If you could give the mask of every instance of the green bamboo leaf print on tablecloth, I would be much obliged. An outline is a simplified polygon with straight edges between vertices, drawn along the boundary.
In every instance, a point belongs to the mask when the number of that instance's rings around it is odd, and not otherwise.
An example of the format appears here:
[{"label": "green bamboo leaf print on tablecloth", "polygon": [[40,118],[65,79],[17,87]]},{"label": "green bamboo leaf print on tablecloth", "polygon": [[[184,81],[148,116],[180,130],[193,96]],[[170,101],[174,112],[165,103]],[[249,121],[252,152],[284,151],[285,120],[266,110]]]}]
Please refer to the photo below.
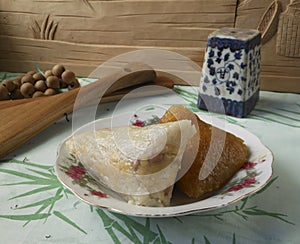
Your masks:
[{"label": "green bamboo leaf print on tablecloth", "polygon": [[[49,225],[50,220],[58,224],[67,226],[75,232],[86,236],[92,234],[88,228],[75,218],[78,204],[90,214],[86,218],[95,218],[99,225],[99,231],[105,231],[113,243],[176,243],[172,235],[167,231],[168,225],[164,223],[173,221],[165,219],[161,220],[148,218],[137,218],[118,214],[86,205],[74,197],[72,193],[61,185],[53,171],[53,165],[42,165],[24,160],[14,160],[1,159],[0,164],[1,188],[14,189],[24,187],[24,191],[14,191],[3,201],[7,209],[0,208],[0,221],[10,221],[19,223],[28,229],[32,222],[41,221],[45,226]],[[265,205],[260,201],[265,195],[273,196],[270,191],[277,195],[277,185],[278,179],[283,180],[282,174],[274,178],[261,190],[254,195],[232,205],[221,209],[196,214],[184,217],[174,217],[174,229],[181,230],[187,222],[193,220],[197,223],[208,220],[211,226],[220,223],[226,224],[233,219],[238,223],[242,222],[248,223],[273,220],[274,225],[278,225],[284,229],[289,226],[295,228],[292,214],[287,215],[284,208],[278,209],[272,205]],[[300,105],[296,103],[288,107],[283,104],[275,104],[268,107],[263,100],[258,103],[256,107],[246,120],[222,115],[213,115],[219,118],[250,129],[251,124],[273,125],[277,128],[297,129],[300,125]],[[192,111],[206,114],[206,111],[202,111],[197,108],[197,89],[188,90],[184,92],[185,88],[179,86],[176,92],[187,101],[187,105]],[[194,231],[194,236],[189,236],[185,238],[186,243],[215,243],[215,236],[208,231],[200,228]],[[237,230],[233,230],[226,235],[227,240],[223,243],[239,243],[241,236]],[[70,212],[64,211],[67,207]],[[64,205],[64,209],[59,206]]]},{"label": "green bamboo leaf print on tablecloth", "polygon": [[[24,227],[32,221],[40,219],[46,219],[53,216],[59,217],[61,219],[72,226],[85,233],[87,233],[65,216],[56,214],[60,212],[54,211],[55,205],[57,202],[62,200],[64,195],[66,198],[68,194],[72,193],[61,185],[53,171],[53,166],[44,166],[36,164],[30,162],[15,160],[11,160],[6,164],[18,164],[24,167],[21,171],[0,168],[0,173],[3,173],[19,177],[19,178],[28,180],[30,181],[19,181],[11,183],[2,184],[1,186],[29,185],[38,186],[34,189],[26,192],[15,196],[10,198],[9,200],[23,198],[45,192],[49,192],[50,197],[40,200],[21,206],[16,206],[14,211],[25,209],[33,209],[38,208],[33,214],[23,215],[0,215],[0,218],[8,218],[14,220],[19,220],[26,221]],[[56,190],[55,194],[52,190]],[[30,172],[32,173],[27,173],[26,170]]]},{"label": "green bamboo leaf print on tablecloth", "polygon": [[[34,209],[35,206],[39,208],[31,214],[25,215],[21,214],[5,215],[0,213],[0,217],[17,221],[23,221],[25,226],[32,221],[49,218],[54,216],[69,225],[75,228],[86,235],[88,232],[80,227],[80,225],[74,222],[60,211],[56,209],[55,204],[59,201],[63,201],[71,192],[64,188],[53,173],[53,166],[43,166],[25,161],[11,160],[7,164],[16,164],[23,166],[17,170],[11,170],[0,167],[0,173],[17,176],[19,178],[28,180],[30,181],[21,181],[7,182],[1,186],[9,187],[20,184],[37,186],[37,188],[15,196],[10,198],[9,200],[19,199],[36,194],[45,192],[49,192],[49,197],[21,206],[16,206],[14,210],[16,212],[23,209]],[[96,208],[96,212],[102,221],[105,229],[115,243],[120,243],[120,235],[126,237],[128,241],[136,243],[170,243],[167,236],[165,236],[162,228],[157,223],[154,227],[151,223],[151,219],[145,217],[145,224],[142,224],[133,217],[126,216]],[[261,216],[265,216],[277,219],[286,223],[294,224],[285,218],[289,217],[287,215],[260,209],[256,206],[247,206],[248,198],[246,198],[232,207],[224,210],[220,210],[209,213],[202,213],[190,215],[199,218],[212,217],[221,220],[231,213],[241,217],[246,220],[250,217]],[[276,179],[275,177],[261,192],[271,186]],[[184,224],[184,217],[176,217],[180,220],[179,223]],[[93,212],[93,206],[90,211]]]},{"label": "green bamboo leaf print on tablecloth", "polygon": [[[259,100],[256,106],[252,112],[248,115],[247,119],[262,120],[260,121],[270,122],[287,126],[295,128],[300,128],[300,105],[296,103],[297,104],[289,104],[290,107],[292,105],[293,109],[289,108],[290,109],[286,108],[284,103],[280,104],[271,104],[264,101]],[[191,111],[196,112],[200,112],[205,114],[210,112],[204,110],[200,110],[197,106],[198,98],[198,91],[196,87],[191,87],[175,86],[174,89],[175,92],[186,101],[186,104],[181,104],[188,107]],[[238,124],[244,128],[243,121],[239,118],[235,118],[231,116],[220,115],[216,114],[210,114],[217,117],[221,119],[225,119],[228,122],[234,124]]]}]

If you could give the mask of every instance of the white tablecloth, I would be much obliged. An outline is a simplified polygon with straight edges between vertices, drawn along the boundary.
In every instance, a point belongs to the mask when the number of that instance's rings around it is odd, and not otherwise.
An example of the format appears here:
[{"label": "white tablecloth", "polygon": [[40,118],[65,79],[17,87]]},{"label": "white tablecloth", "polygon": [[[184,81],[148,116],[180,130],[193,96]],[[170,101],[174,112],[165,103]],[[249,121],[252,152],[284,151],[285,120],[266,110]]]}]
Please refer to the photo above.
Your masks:
[{"label": "white tablecloth", "polygon": [[[271,181],[261,192],[227,207],[188,216],[169,218],[140,218],[121,215],[92,207],[80,200],[74,195],[65,193],[53,170],[57,149],[60,142],[72,133],[71,122],[63,118],[5,158],[0,161],[0,229],[1,243],[144,243],[296,243],[300,243],[299,227],[300,223],[300,166],[299,162],[300,154],[300,95],[295,94],[268,92],[262,92],[254,111],[246,118],[227,117],[220,115],[215,116],[243,127],[259,137],[262,142],[274,153],[274,172]],[[178,93],[130,100],[129,104],[118,112],[132,111],[146,104],[159,104],[167,107],[172,104],[179,104],[186,100],[190,107],[196,110],[195,104],[197,95],[196,90],[191,88],[177,87]],[[100,104],[97,116],[103,118],[111,115],[116,103]],[[70,114],[67,119],[72,119]]]}]

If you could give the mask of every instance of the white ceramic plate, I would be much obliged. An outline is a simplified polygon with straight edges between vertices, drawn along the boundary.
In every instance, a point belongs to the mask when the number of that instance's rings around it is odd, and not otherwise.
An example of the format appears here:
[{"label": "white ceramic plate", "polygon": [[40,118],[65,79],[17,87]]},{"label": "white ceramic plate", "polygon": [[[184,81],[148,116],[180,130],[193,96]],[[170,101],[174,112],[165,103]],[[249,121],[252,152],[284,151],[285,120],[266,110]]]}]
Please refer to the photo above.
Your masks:
[{"label": "white ceramic plate", "polygon": [[[91,205],[127,215],[149,217],[167,217],[191,214],[191,213],[210,210],[226,206],[236,202],[260,190],[268,182],[272,175],[272,168],[273,156],[270,150],[264,146],[256,136],[240,126],[229,124],[221,120],[207,116],[196,114],[203,120],[207,122],[234,134],[244,140],[251,154],[248,163],[235,175],[227,185],[213,195],[203,199],[191,200],[175,190],[172,198],[170,207],[146,207],[133,205],[126,202],[115,193],[104,187],[91,178],[85,171],[81,164],[74,159],[66,149],[65,142],[68,138],[59,146],[55,169],[59,180],[78,197],[85,202]],[[99,129],[111,126],[112,118],[105,118],[90,123],[80,128],[77,132],[81,132],[89,130],[93,128]],[[119,115],[113,119],[113,126],[128,125],[132,114],[127,113]],[[152,115],[150,117],[148,112],[138,116],[145,116],[146,121],[151,120],[152,116],[155,111],[151,111]]]}]

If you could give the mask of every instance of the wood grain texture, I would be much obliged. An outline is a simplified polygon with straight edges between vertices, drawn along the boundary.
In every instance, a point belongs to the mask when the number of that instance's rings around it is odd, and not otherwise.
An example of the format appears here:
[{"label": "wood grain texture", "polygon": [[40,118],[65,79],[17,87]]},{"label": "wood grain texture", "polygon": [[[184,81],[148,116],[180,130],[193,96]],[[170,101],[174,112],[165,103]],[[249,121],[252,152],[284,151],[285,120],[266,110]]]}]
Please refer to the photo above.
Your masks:
[{"label": "wood grain texture", "polygon": [[[47,69],[58,63],[62,63],[74,71],[80,76],[88,76],[94,69],[107,60],[120,54],[139,49],[148,49],[152,48],[170,50],[188,57],[202,66],[205,49],[208,35],[215,30],[224,27],[234,27],[257,28],[260,20],[273,0],[209,0],[117,0],[16,0],[12,1],[0,0],[0,70],[16,72],[24,72],[34,69],[37,62],[43,69]],[[269,88],[267,90],[300,92],[300,88],[295,90],[285,89],[285,82],[293,83],[295,88],[300,82],[300,59],[276,55],[276,34],[272,33],[271,38],[262,46],[262,64],[261,83],[263,88]],[[278,0],[284,12],[290,0]],[[278,86],[280,79],[283,86]],[[270,77],[274,78],[274,85]],[[273,33],[276,28],[272,27]]]},{"label": "wood grain texture", "polygon": [[[293,92],[300,93],[300,58],[292,58],[276,54],[276,39],[277,35],[276,34],[267,42],[262,45],[261,86],[262,90]],[[267,9],[274,0],[263,1],[259,0],[244,0],[239,3],[237,10],[236,27],[245,28],[257,28],[262,17]],[[283,10],[285,10],[290,1],[288,0],[281,0],[280,3]]]},{"label": "wood grain texture", "polygon": [[[164,77],[157,77],[153,70],[136,70],[132,69],[132,72],[122,71],[118,74],[110,76],[81,88],[78,88],[68,92],[59,94],[53,96],[19,100],[13,101],[0,101],[0,158],[5,156],[27,141],[29,140],[51,125],[66,114],[71,112],[75,109],[100,102],[109,102],[118,100],[138,85],[152,84],[169,88],[172,88],[173,84],[170,80],[162,79]],[[143,89],[143,93],[135,93],[129,97],[156,95],[165,93],[169,90],[161,89],[151,89],[151,85],[148,89]],[[107,88],[114,81],[116,77],[122,77],[114,82],[114,86],[109,89],[110,92],[102,99],[95,99],[99,90]],[[80,97],[76,96],[80,93]]]},{"label": "wood grain texture", "polygon": [[[36,63],[40,64],[42,70],[50,69],[55,63],[62,63],[69,69],[74,70],[78,76],[89,76],[93,70],[97,68],[101,64],[111,58],[121,54],[139,49],[148,49],[153,47],[138,46],[140,47],[127,46],[103,45],[93,45],[77,44],[57,41],[53,42],[43,40],[22,38],[14,37],[0,36],[0,63],[0,69],[14,72],[27,71],[35,69]],[[190,48],[176,47],[174,48],[164,48],[166,49],[183,55],[189,57],[194,61],[202,64],[204,55],[204,48]]]},{"label": "wood grain texture", "polygon": [[1,70],[24,72],[32,69],[37,61],[47,69],[56,63],[62,63],[75,70],[78,75],[85,76],[102,63],[110,58],[122,53],[139,49],[157,48],[170,50],[186,56],[201,65],[202,63],[208,34],[221,27],[230,27],[234,26],[236,0],[214,0],[210,1],[202,0],[143,0],[139,1],[125,0],[118,1],[80,0],[76,1],[68,0],[61,1],[29,0],[18,0],[12,1],[0,0],[0,49],[1,55],[0,66]]},{"label": "wood grain texture", "polygon": [[[51,14],[51,19],[58,24],[56,36],[55,40],[77,43],[103,45],[107,44],[112,45],[153,46],[178,47],[176,46],[199,47],[200,42],[205,45],[208,34],[217,28],[224,26],[233,25],[234,19],[235,1],[229,0],[225,2],[221,0],[214,0],[209,3],[203,0],[177,1],[178,0],[164,1],[88,1],[94,11],[92,11],[81,1],[35,1],[31,4],[28,4],[29,0],[15,0],[7,4],[2,3],[1,16],[7,21],[2,21],[2,26],[0,34],[5,35],[30,38],[35,35],[26,28],[20,28],[23,26],[36,26],[36,22],[41,26],[45,25],[45,18]],[[22,13],[22,19],[16,17]],[[0,3],[6,1],[1,0]]]},{"label": "wood grain texture", "polygon": [[257,27],[257,28],[261,33],[262,44],[264,44],[268,42],[276,33],[279,20],[279,16],[281,11],[281,4],[277,1],[279,0],[274,0],[267,8],[263,15],[262,16]]},{"label": "wood grain texture", "polygon": [[276,49],[277,54],[285,56],[290,57],[300,58],[300,1],[292,1],[287,7],[285,12],[281,14],[279,22]]}]

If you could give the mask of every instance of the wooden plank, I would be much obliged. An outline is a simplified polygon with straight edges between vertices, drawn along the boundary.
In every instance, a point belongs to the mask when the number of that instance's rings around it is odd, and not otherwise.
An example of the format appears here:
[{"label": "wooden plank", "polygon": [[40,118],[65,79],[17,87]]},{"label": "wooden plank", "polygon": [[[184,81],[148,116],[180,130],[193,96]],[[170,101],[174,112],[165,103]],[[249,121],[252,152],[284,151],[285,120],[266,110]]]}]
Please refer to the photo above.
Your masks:
[{"label": "wooden plank", "polygon": [[[159,84],[165,87],[169,88],[173,86],[172,82],[168,82],[165,78],[156,76],[153,70],[145,70],[139,73],[139,66],[135,68],[134,63],[130,68],[131,72],[122,70],[115,76],[109,76],[83,87],[67,92],[58,94],[54,96],[50,96],[27,100],[27,99],[0,102],[0,107],[2,102],[16,104],[2,109],[0,109],[0,122],[2,126],[0,128],[0,158],[6,155],[54,123],[66,114],[72,112],[75,104],[76,108],[87,105],[96,104],[101,101],[97,100],[95,95],[99,89],[107,88],[116,77],[120,77],[109,90],[113,93],[105,97],[101,102],[106,102],[115,101],[121,98],[134,87],[142,84],[146,85],[150,79],[155,79],[151,84]],[[163,94],[167,93],[170,89],[154,89],[150,86],[148,90],[144,90],[142,94],[130,94],[129,98],[134,98],[143,95],[145,96]],[[77,93],[83,93],[82,100],[78,100]]]},{"label": "wooden plank", "polygon": [[300,93],[299,76],[295,77],[293,77],[289,76],[288,78],[285,76],[280,76],[276,75],[266,76],[266,75],[262,77],[262,79],[260,85],[261,90],[274,91],[281,92],[285,92]]},{"label": "wooden plank", "polygon": [[[300,93],[300,59],[287,57],[276,54],[276,32],[275,35],[266,43],[262,45],[262,54],[261,77],[261,88],[264,90],[280,91],[291,92],[296,92]],[[264,14],[268,7],[274,0],[263,1],[259,0],[244,0],[239,2],[237,10],[236,27],[245,28],[252,28],[256,29],[258,25],[260,20]],[[287,6],[290,1],[288,0],[283,0],[279,2],[281,3],[282,11],[285,11]]]},{"label": "wooden plank", "polygon": [[120,54],[134,50],[154,48],[173,51],[183,55],[202,65],[208,34],[221,27],[234,25],[236,0],[213,0],[209,2],[205,0],[149,0],[133,1],[129,0],[113,1],[101,1],[97,0],[89,1],[54,0],[50,1],[38,0],[34,1],[24,0],[18,0],[12,1],[0,0],[0,70],[23,72],[34,69],[36,63],[40,64],[43,69],[48,69],[56,63],[62,63],[81,76],[85,76],[105,61]]},{"label": "wooden plank", "polygon": [[[0,12],[2,18],[0,34],[5,35],[31,38],[35,36],[31,28],[37,25],[41,28],[44,21],[48,17],[48,24],[57,24],[57,30],[55,34],[55,40],[88,44],[133,45],[137,46],[144,45],[150,45],[171,47],[180,46],[194,47],[206,45],[207,35],[214,30],[223,26],[233,26],[234,18],[235,1],[231,0],[226,2],[219,0],[209,2],[202,0],[178,1],[177,0],[163,1],[90,1],[93,11],[81,3],[84,1],[37,1],[32,4],[25,3],[29,1],[17,0],[4,4]],[[0,0],[0,4],[4,0]]]},{"label": "wooden plank", "polygon": [[[236,0],[167,0],[142,0],[138,1],[126,0],[113,1],[105,0],[16,0],[12,1],[0,0],[0,69],[15,72],[25,72],[35,68],[35,64],[39,63],[43,70],[48,69],[57,63],[62,63],[76,72],[77,75],[86,76],[102,63],[111,58],[123,53],[140,49],[156,48],[173,51],[190,58],[201,66],[203,62],[204,53],[208,35],[215,30],[224,27],[233,27],[235,19]],[[198,81],[194,84],[199,85]]]},{"label": "wooden plank", "polygon": [[[62,63],[69,69],[74,70],[77,75],[82,76],[89,76],[91,72],[104,62],[111,58],[121,54],[139,49],[149,49],[149,47],[116,46],[112,45],[93,45],[77,44],[57,41],[53,42],[48,41],[14,37],[0,36],[0,51],[2,54],[0,57],[0,66],[2,70],[17,72],[27,71],[35,69],[36,65],[38,62],[43,71],[50,68],[56,63]],[[168,50],[181,54],[187,57],[191,57],[192,60],[198,63],[203,62],[204,48],[198,48],[168,48]],[[39,52],[39,56],[35,55]],[[196,85],[200,85],[197,82]]]}]

